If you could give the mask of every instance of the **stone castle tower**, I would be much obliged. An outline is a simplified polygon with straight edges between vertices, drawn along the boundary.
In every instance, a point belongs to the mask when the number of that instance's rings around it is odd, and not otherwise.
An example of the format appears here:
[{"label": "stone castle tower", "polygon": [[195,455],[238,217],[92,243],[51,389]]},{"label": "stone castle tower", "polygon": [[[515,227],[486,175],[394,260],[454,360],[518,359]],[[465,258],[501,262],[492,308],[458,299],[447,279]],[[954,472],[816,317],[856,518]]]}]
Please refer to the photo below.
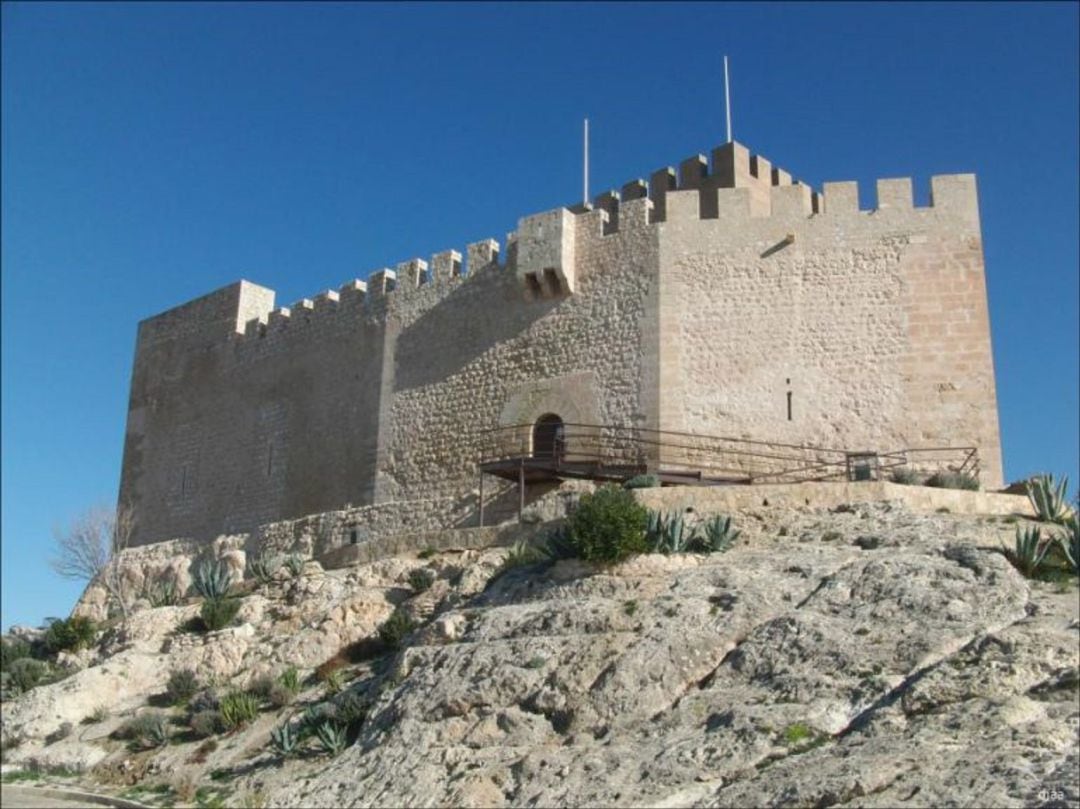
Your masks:
[{"label": "stone castle tower", "polygon": [[[597,197],[592,204],[524,217],[502,251],[493,239],[434,255],[430,264],[416,258],[284,308],[275,308],[274,292],[244,280],[144,321],[138,327],[119,502],[135,508],[138,544],[182,537],[205,539],[316,513],[352,508],[358,525],[461,525],[474,518],[478,466],[508,434],[522,456],[538,454],[536,423],[558,423],[564,457],[587,459],[605,435],[633,435],[632,447],[649,446],[642,468],[695,467],[677,448],[699,436],[730,437],[725,449],[789,447],[880,453],[946,447],[975,447],[983,488],[1001,486],[1002,467],[976,184],[970,173],[932,177],[930,206],[914,207],[911,179],[879,180],[875,210],[860,210],[855,182],[826,183],[820,195],[736,142],[698,156]],[[751,469],[747,454],[728,468]]]}]

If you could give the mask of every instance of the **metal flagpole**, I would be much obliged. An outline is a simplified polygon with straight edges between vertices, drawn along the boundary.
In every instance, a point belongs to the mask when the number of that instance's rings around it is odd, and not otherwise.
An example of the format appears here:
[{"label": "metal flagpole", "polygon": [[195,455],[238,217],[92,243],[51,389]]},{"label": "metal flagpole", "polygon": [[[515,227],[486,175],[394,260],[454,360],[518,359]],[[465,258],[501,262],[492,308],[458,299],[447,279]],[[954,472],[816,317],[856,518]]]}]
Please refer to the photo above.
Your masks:
[{"label": "metal flagpole", "polygon": [[731,118],[730,95],[729,83],[728,60],[727,54],[724,58],[725,97],[727,136],[727,142],[732,142],[732,129]]},{"label": "metal flagpole", "polygon": [[584,150],[583,173],[583,205],[587,205],[589,200],[588,176],[589,168],[589,131],[588,118],[584,118]]}]

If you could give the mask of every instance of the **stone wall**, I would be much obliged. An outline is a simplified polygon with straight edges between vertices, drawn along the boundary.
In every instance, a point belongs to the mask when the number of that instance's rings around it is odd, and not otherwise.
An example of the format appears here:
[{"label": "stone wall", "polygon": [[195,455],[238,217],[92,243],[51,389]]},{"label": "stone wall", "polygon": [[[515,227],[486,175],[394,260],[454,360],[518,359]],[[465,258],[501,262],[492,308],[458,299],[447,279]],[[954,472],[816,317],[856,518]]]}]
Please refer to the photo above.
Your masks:
[{"label": "stone wall", "polygon": [[[273,309],[273,292],[243,281],[139,325],[120,500],[137,507],[137,544],[187,536],[203,542],[221,533],[253,533],[262,524],[292,522],[292,540],[312,527],[303,518],[332,512],[349,515],[314,532],[327,547],[341,544],[346,528],[382,533],[476,524],[478,463],[491,448],[492,431],[554,413],[568,423],[608,424],[858,450],[885,451],[924,446],[975,446],[981,454],[983,486],[1001,485],[1001,457],[975,183],[970,174],[933,178],[933,205],[914,208],[909,180],[880,180],[876,210],[859,211],[854,183],[828,183],[820,196],[736,143],[683,162],[596,198],[595,204],[522,218],[504,250],[492,238],[424,260],[413,259],[285,309]],[[488,478],[485,495],[501,520],[517,505],[512,485]],[[531,451],[528,427],[510,437]]]},{"label": "stone wall", "polygon": [[[362,296],[324,297],[272,312],[273,292],[242,282],[206,297],[193,312],[191,304],[140,324],[129,409],[120,502],[134,505],[136,517],[134,544],[177,538],[210,539],[218,534],[252,530],[258,524],[372,501],[385,345],[383,324],[364,307]],[[224,312],[208,330],[202,311]],[[255,313],[254,327],[241,319]]]},{"label": "stone wall", "polygon": [[853,450],[888,451],[913,447],[978,447],[984,487],[1002,486],[1002,469],[986,296],[974,177],[959,175],[933,178],[933,206],[913,208],[910,179],[878,182],[879,208],[860,212],[854,183],[827,184],[824,198],[816,203],[805,186],[775,187],[770,216],[752,216],[749,191],[720,189],[718,219],[701,219],[701,191],[668,192],[665,223],[660,224],[662,373],[661,421],[664,429]]}]

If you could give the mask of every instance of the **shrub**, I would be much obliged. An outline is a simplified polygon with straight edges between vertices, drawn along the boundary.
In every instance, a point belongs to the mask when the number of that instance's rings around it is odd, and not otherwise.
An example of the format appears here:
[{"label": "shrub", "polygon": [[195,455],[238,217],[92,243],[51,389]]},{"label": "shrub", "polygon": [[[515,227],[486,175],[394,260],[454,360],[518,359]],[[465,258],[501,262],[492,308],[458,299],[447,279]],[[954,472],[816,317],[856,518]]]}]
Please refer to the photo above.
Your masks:
[{"label": "shrub", "polygon": [[217,631],[230,625],[236,617],[240,607],[240,600],[233,598],[225,598],[221,599],[209,599],[204,601],[200,609],[200,617],[204,631]]},{"label": "shrub", "polygon": [[65,620],[56,620],[51,622],[44,633],[43,640],[45,647],[49,652],[54,654],[60,651],[80,650],[92,644],[97,634],[97,627],[93,621],[83,616],[74,616]]},{"label": "shrub", "polygon": [[1046,522],[1064,522],[1070,511],[1066,496],[1068,478],[1064,477],[1057,485],[1053,475],[1048,474],[1034,476],[1027,484],[1027,494],[1038,520]]},{"label": "shrub", "polygon": [[220,699],[218,693],[212,688],[204,688],[189,699],[187,704],[189,715],[202,711],[211,710],[218,710],[220,707]]},{"label": "shrub", "polygon": [[350,729],[357,730],[367,717],[368,709],[368,703],[359,695],[352,691],[342,694],[334,700],[335,716],[340,724]]},{"label": "shrub", "polygon": [[267,696],[268,702],[274,707],[279,709],[291,704],[297,694],[279,682],[275,682],[270,689]]},{"label": "shrub", "polygon": [[137,746],[151,748],[163,746],[168,743],[169,736],[167,716],[160,713],[147,713],[135,717],[127,722],[115,734],[130,740]]},{"label": "shrub", "polygon": [[305,561],[303,557],[298,554],[291,554],[284,559],[284,565],[289,572],[294,577],[298,577],[302,573],[305,566]]},{"label": "shrub", "polygon": [[789,745],[796,745],[806,741],[813,737],[813,732],[811,728],[804,723],[793,723],[785,728],[783,735],[785,743]]},{"label": "shrub", "polygon": [[346,660],[339,654],[325,661],[315,669],[314,674],[317,681],[325,683],[332,674],[342,668],[346,665]]},{"label": "shrub", "polygon": [[636,612],[638,608],[638,602],[635,600],[629,600],[624,602],[623,607],[623,612],[628,616],[633,616]]},{"label": "shrub", "polygon": [[417,555],[418,559],[425,560],[434,556],[437,554],[437,550],[432,547],[428,547],[419,551]]},{"label": "shrub", "polygon": [[27,658],[31,656],[31,649],[30,644],[20,638],[12,637],[5,637],[0,640],[0,668],[5,670],[13,663],[17,660]]},{"label": "shrub", "polygon": [[10,685],[16,694],[28,691],[41,682],[48,672],[48,666],[42,661],[27,657],[16,660],[4,670],[10,677]]},{"label": "shrub", "polygon": [[247,569],[249,576],[255,579],[261,584],[266,584],[272,581],[274,575],[281,567],[283,562],[280,556],[276,554],[264,554],[249,559],[247,563]]},{"label": "shrub", "polygon": [[345,729],[333,722],[323,722],[316,729],[316,736],[322,748],[333,757],[343,751],[347,743],[347,739]]},{"label": "shrub", "polygon": [[953,472],[937,472],[932,475],[926,480],[924,485],[929,487],[966,490],[979,490],[979,485],[978,480],[974,477],[965,473]]},{"label": "shrub", "polygon": [[107,706],[102,703],[93,709],[93,711],[82,720],[82,724],[96,724],[105,721],[109,716],[109,710]]},{"label": "shrub", "polygon": [[395,650],[401,648],[403,640],[416,628],[414,622],[404,610],[398,608],[378,628],[378,636],[388,648]]},{"label": "shrub", "polygon": [[541,545],[537,548],[538,552],[548,559],[554,561],[562,559],[574,558],[577,554],[576,548],[571,541],[568,525],[564,524],[555,528],[548,533]]},{"label": "shrub", "polygon": [[890,475],[890,480],[894,483],[906,485],[921,485],[923,482],[923,475],[913,468],[905,466],[900,466],[892,471]]},{"label": "shrub", "polygon": [[223,715],[218,709],[205,709],[194,713],[189,720],[189,725],[194,734],[199,737],[209,737],[224,732],[227,728]]},{"label": "shrub", "polygon": [[414,592],[421,593],[429,589],[434,582],[436,577],[434,572],[426,568],[418,568],[411,571],[408,576],[409,583]]},{"label": "shrub", "polygon": [[225,730],[233,730],[244,726],[249,722],[256,718],[259,712],[259,703],[257,698],[252,694],[245,692],[232,692],[222,699],[220,711]]},{"label": "shrub", "polygon": [[325,678],[324,683],[328,694],[333,695],[340,692],[344,684],[344,676],[342,668],[337,668],[330,672]]},{"label": "shrub", "polygon": [[57,729],[45,737],[45,742],[50,745],[69,737],[75,728],[71,722],[63,722]]},{"label": "shrub", "polygon": [[224,599],[231,587],[231,576],[227,565],[219,560],[204,560],[197,570],[193,582],[193,586],[197,593],[208,601],[218,601]]},{"label": "shrub", "polygon": [[1024,529],[1018,526],[1016,530],[1014,549],[1005,548],[1003,552],[1012,565],[1026,577],[1030,578],[1036,575],[1042,566],[1049,547],[1049,543],[1043,543],[1039,528],[1035,527]]},{"label": "shrub", "polygon": [[287,723],[271,731],[271,743],[274,750],[277,754],[283,758],[288,758],[295,754],[301,741],[300,735],[296,732],[290,724]]},{"label": "shrub", "polygon": [[642,474],[630,478],[622,484],[624,489],[651,488],[659,487],[661,484],[659,476],[652,474]]},{"label": "shrub", "polygon": [[707,552],[725,552],[729,550],[740,535],[741,531],[732,529],[732,521],[731,516],[715,515],[704,523],[704,532],[698,538],[697,547]]},{"label": "shrub", "polygon": [[646,539],[647,510],[635,501],[631,493],[619,487],[607,485],[590,494],[583,495],[568,522],[569,540],[577,553],[583,560],[605,563],[616,563],[632,555],[645,552],[647,548]]},{"label": "shrub", "polygon": [[180,669],[172,672],[169,677],[166,687],[166,694],[170,704],[177,704],[184,703],[196,694],[200,687],[196,674],[188,669]]},{"label": "shrub", "polygon": [[259,699],[265,701],[269,701],[271,691],[277,683],[275,679],[269,674],[264,673],[256,677],[247,687],[246,691]]}]

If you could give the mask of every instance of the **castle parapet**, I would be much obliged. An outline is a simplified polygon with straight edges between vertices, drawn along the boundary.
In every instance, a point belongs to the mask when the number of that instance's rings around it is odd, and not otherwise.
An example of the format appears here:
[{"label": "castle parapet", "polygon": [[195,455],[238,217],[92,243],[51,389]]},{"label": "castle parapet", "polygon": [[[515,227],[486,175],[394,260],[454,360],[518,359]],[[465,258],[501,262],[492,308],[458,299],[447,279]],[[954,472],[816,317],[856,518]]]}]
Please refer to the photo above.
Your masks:
[{"label": "castle parapet", "polygon": [[555,297],[573,293],[575,286],[575,236],[576,218],[567,208],[559,208],[554,210],[520,219],[516,233],[516,262],[515,271],[522,283],[528,298]]}]

